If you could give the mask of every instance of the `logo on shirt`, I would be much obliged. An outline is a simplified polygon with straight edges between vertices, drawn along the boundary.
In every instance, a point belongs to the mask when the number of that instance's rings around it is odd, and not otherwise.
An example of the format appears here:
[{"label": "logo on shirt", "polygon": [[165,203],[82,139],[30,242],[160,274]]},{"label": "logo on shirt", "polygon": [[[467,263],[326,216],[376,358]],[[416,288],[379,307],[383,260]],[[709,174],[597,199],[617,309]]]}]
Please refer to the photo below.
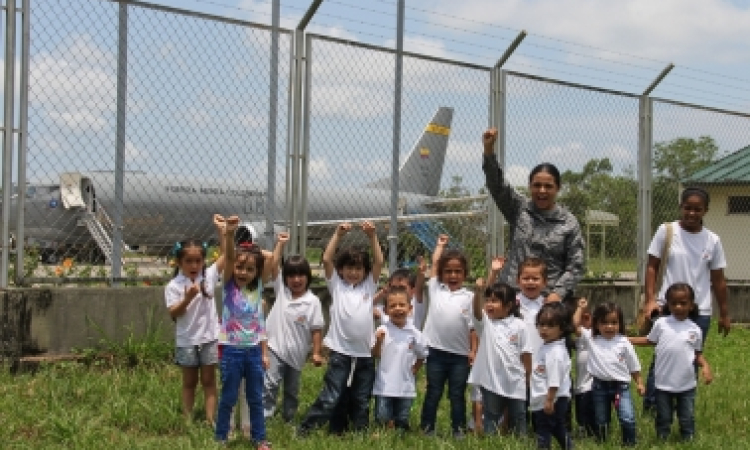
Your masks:
[{"label": "logo on shirt", "polygon": [[695,344],[696,341],[698,336],[696,331],[690,331],[688,334],[688,342],[692,344]]},{"label": "logo on shirt", "polygon": [[540,364],[534,369],[534,373],[539,376],[545,376],[546,372],[546,366],[542,364]]},{"label": "logo on shirt", "polygon": [[295,320],[295,322],[299,325],[303,325],[306,321],[306,316],[302,315],[299,315]]},{"label": "logo on shirt", "polygon": [[519,339],[518,334],[513,334],[508,337],[508,341],[512,344],[518,344]]},{"label": "logo on shirt", "polygon": [[617,355],[618,361],[620,362],[624,362],[626,357],[626,355],[625,350],[621,350]]},{"label": "logo on shirt", "polygon": [[363,301],[366,302],[370,301],[370,295],[369,293],[365,293],[364,295],[363,293]]},{"label": "logo on shirt", "polygon": [[409,337],[407,341],[409,350],[413,350],[414,347],[416,343],[416,341],[415,337],[411,336],[412,337]]}]

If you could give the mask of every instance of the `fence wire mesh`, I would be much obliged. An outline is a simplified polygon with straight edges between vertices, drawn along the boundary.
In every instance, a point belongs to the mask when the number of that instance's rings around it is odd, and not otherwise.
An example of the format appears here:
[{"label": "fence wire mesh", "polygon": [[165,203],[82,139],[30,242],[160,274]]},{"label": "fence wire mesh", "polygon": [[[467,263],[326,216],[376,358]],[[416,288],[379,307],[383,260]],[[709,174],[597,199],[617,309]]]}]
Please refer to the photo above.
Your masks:
[{"label": "fence wire mesh", "polygon": [[[266,199],[268,173],[271,37],[270,29],[156,7],[128,5],[127,55],[118,54],[118,3],[99,1],[37,1],[32,11],[31,75],[26,210],[26,232],[30,245],[40,248],[43,265],[32,274],[36,277],[76,276],[84,278],[109,276],[106,251],[98,239],[92,239],[100,225],[111,240],[111,217],[115,208],[115,146],[118,58],[127,58],[127,77],[124,190],[123,242],[133,251],[125,253],[125,274],[129,277],[168,274],[168,253],[174,242],[192,238],[208,241],[215,239],[211,218],[212,213],[238,214],[262,235],[268,210]],[[275,218],[282,219],[285,184],[290,44],[288,31],[279,35],[278,103]]]},{"label": "fence wire mesh", "polygon": [[653,230],[661,223],[679,219],[680,191],[686,186],[702,186],[710,195],[709,209],[704,218],[705,227],[718,234],[721,239],[728,263],[725,274],[729,280],[748,280],[747,270],[750,260],[745,232],[750,214],[750,115],[708,109],[666,101],[655,100],[653,106],[654,175],[653,186]]},{"label": "fence wire mesh", "polygon": [[587,245],[588,272],[596,278],[634,278],[636,270],[636,232],[637,228],[638,98],[631,95],[610,93],[563,84],[553,83],[511,72],[507,78],[507,100],[506,125],[507,129],[506,176],[519,192],[528,194],[528,176],[533,167],[542,162],[550,162],[557,166],[561,173],[562,188],[557,200],[574,213],[580,223]]},{"label": "fence wire mesh", "polygon": [[[454,245],[464,248],[472,257],[475,272],[482,272],[486,241],[486,208],[483,200],[451,203],[449,199],[479,194],[484,184],[484,177],[481,171],[481,130],[487,125],[489,69],[449,62],[408,54],[403,59],[403,91],[401,132],[399,214],[426,214],[424,218],[399,222],[397,263],[402,266],[412,265],[421,254],[428,260],[439,233],[449,234]],[[334,229],[317,222],[342,220],[346,218],[376,218],[383,238],[390,222],[393,133],[394,52],[315,35],[311,51],[310,155],[308,221],[308,241],[311,246],[324,246]]]}]

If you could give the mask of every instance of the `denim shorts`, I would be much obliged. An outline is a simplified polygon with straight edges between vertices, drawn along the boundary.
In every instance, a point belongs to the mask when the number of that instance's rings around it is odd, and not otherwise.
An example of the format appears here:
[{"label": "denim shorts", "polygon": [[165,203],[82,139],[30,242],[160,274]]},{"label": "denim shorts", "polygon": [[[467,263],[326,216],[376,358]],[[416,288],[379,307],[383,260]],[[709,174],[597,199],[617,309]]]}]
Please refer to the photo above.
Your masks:
[{"label": "denim shorts", "polygon": [[218,364],[218,340],[198,345],[183,347],[177,347],[175,351],[175,363],[182,367],[195,367],[213,365]]}]

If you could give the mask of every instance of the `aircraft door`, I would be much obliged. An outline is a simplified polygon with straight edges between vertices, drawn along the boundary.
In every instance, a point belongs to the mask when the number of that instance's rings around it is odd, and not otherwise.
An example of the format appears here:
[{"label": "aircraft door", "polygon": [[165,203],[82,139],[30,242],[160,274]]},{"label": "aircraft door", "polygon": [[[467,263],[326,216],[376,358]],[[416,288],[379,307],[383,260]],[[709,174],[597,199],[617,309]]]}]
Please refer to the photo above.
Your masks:
[{"label": "aircraft door", "polygon": [[78,173],[62,173],[60,179],[60,185],[61,197],[64,208],[68,209],[76,207],[86,207],[86,203],[82,191],[82,176]]}]

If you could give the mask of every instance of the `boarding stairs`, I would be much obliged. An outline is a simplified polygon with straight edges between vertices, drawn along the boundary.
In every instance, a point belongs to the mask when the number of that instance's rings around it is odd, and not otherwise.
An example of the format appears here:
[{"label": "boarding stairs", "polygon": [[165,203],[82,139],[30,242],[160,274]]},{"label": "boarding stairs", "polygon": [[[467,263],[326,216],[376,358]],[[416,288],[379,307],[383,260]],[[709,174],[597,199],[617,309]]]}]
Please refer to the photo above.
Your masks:
[{"label": "boarding stairs", "polygon": [[[409,222],[408,228],[427,249],[432,253],[434,252],[439,234],[451,235],[440,222],[432,220],[427,220],[423,221]],[[455,248],[460,247],[460,244],[451,237],[448,246],[450,248]]]},{"label": "boarding stairs", "polygon": [[[97,203],[96,212],[85,211],[82,219],[87,229],[95,241],[102,252],[108,265],[112,265],[112,257],[114,248],[113,243],[113,237],[114,225],[110,217],[100,203]],[[127,247],[123,241],[121,255],[123,255]]]}]

